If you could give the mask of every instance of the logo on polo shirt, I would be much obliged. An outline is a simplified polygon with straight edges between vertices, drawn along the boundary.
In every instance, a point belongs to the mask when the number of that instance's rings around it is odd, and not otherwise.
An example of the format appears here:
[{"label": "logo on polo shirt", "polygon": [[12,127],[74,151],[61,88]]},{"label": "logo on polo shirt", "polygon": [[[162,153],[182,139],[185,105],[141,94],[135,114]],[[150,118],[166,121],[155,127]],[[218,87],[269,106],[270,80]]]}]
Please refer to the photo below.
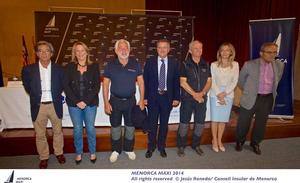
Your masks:
[{"label": "logo on polo shirt", "polygon": [[136,72],[136,70],[134,69],[128,69],[129,72]]}]

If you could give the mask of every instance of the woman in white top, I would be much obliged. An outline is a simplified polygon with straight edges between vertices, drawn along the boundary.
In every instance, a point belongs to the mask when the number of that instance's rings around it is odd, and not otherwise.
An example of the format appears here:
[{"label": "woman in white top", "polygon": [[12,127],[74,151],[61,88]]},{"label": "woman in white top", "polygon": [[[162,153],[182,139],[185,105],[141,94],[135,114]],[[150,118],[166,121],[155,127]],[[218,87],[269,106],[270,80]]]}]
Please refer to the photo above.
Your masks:
[{"label": "woman in white top", "polygon": [[231,43],[223,43],[219,48],[217,52],[217,61],[213,62],[211,65],[212,82],[212,86],[210,92],[211,119],[212,123],[211,122],[212,140],[212,148],[215,152],[219,152],[219,150],[224,152],[225,148],[222,143],[222,138],[225,127],[225,123],[229,121],[233,100],[234,94],[234,90],[237,84],[239,73],[239,67],[238,62],[234,61],[235,57],[235,49]]}]

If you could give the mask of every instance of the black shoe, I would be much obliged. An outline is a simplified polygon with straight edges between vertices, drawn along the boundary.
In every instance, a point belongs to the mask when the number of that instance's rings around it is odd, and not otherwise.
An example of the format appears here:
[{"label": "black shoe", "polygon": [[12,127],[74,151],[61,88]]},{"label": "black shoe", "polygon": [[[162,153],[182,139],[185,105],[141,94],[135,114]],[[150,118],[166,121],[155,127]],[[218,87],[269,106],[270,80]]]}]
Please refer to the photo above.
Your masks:
[{"label": "black shoe", "polygon": [[177,151],[178,156],[181,157],[185,156],[184,149],[184,147],[179,147]]},{"label": "black shoe", "polygon": [[249,145],[253,148],[253,152],[258,155],[261,155],[261,151],[259,145],[257,144],[251,144]]},{"label": "black shoe", "polygon": [[77,165],[79,165],[81,163],[82,159],[81,155],[77,155],[75,159],[76,166]]},{"label": "black shoe", "polygon": [[160,151],[160,156],[164,158],[168,157],[167,156],[167,154],[165,150],[161,150],[163,151]]},{"label": "black shoe", "polygon": [[198,155],[202,156],[204,153],[202,149],[201,150],[200,146],[196,146],[198,147],[193,148]]},{"label": "black shoe", "polygon": [[97,160],[97,157],[95,156],[94,155],[93,160],[91,156],[90,159],[91,163],[95,164]]},{"label": "black shoe", "polygon": [[80,164],[82,160],[75,160],[76,165],[79,165]]},{"label": "black shoe", "polygon": [[236,143],[235,150],[239,152],[243,150],[243,143],[237,142]]},{"label": "black shoe", "polygon": [[151,158],[152,156],[152,154],[154,150],[147,150],[146,154],[145,155],[146,158]]}]

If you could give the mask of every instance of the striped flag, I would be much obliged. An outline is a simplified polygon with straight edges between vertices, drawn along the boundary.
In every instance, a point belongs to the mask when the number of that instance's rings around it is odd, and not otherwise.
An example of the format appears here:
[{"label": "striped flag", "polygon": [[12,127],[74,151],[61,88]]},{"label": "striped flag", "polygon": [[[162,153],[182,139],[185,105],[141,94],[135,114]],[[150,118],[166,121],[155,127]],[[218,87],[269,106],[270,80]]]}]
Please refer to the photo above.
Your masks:
[{"label": "striped flag", "polygon": [[2,72],[2,68],[1,59],[0,62],[0,87],[3,87],[4,85]]},{"label": "striped flag", "polygon": [[24,35],[22,35],[22,60],[23,66],[25,66],[29,64],[28,55],[28,50],[27,49]]}]

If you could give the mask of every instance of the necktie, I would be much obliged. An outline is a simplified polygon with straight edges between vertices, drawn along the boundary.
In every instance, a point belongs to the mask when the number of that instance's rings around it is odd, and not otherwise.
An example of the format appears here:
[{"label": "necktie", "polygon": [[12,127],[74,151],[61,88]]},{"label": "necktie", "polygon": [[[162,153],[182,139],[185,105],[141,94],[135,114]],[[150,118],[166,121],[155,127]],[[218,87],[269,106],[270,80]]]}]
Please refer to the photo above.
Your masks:
[{"label": "necktie", "polygon": [[165,64],[163,59],[161,59],[162,64],[161,62],[160,72],[159,83],[159,88],[158,86],[159,90],[165,90]]}]

